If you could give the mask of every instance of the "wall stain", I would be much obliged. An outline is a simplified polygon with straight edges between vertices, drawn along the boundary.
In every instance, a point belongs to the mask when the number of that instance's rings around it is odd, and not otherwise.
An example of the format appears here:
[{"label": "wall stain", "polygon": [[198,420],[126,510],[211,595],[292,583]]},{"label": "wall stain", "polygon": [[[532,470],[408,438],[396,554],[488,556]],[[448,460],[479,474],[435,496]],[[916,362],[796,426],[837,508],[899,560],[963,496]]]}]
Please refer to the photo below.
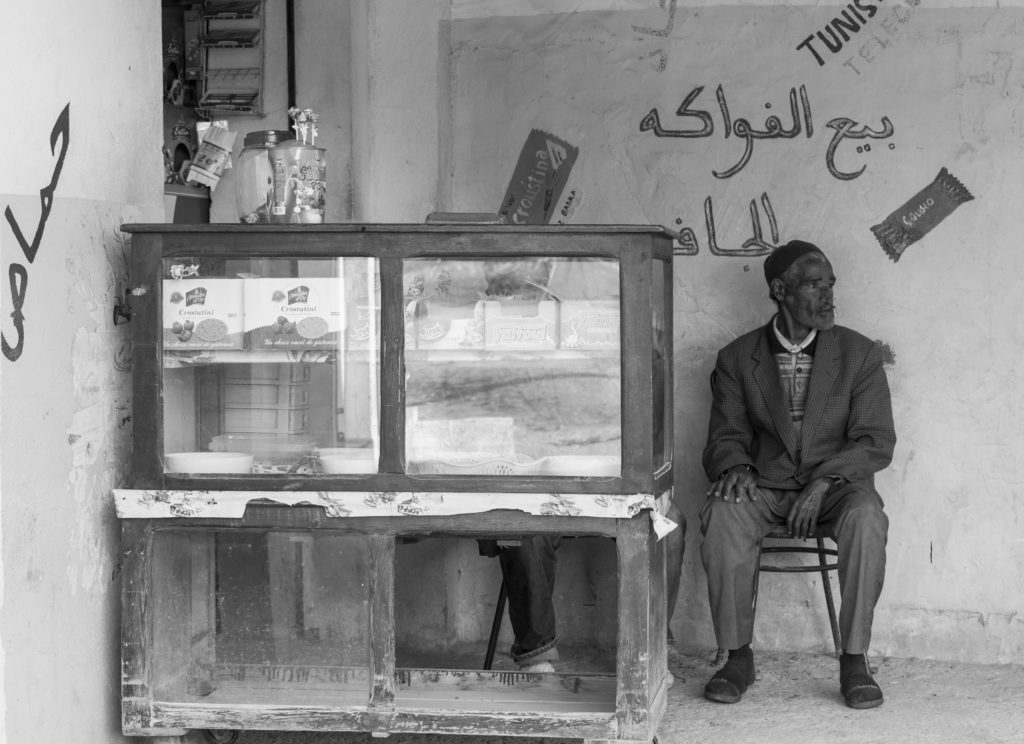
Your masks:
[{"label": "wall stain", "polygon": [[896,362],[896,355],[890,346],[886,343],[880,340],[876,339],[876,343],[880,345],[883,355],[883,364],[887,366],[893,366]]}]

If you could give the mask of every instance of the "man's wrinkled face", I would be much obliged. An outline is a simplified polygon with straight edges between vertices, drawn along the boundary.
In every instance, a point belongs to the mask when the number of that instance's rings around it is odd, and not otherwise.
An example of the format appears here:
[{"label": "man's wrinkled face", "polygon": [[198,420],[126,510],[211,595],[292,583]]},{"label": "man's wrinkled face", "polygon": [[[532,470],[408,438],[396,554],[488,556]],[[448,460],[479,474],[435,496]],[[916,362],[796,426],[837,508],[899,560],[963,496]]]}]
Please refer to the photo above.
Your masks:
[{"label": "man's wrinkled face", "polygon": [[830,264],[822,255],[810,255],[796,263],[791,281],[782,283],[776,296],[794,323],[807,329],[826,330],[834,325],[833,287],[837,281]]}]

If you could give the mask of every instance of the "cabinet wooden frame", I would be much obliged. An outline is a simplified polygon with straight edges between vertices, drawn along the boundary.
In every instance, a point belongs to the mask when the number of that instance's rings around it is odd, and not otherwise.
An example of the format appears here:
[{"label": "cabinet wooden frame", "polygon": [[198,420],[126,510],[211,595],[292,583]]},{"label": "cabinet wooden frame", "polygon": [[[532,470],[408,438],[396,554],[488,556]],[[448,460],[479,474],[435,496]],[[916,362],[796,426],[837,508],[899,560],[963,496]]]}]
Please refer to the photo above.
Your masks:
[{"label": "cabinet wooden frame", "polygon": [[[672,381],[671,239],[661,228],[617,226],[537,226],[325,225],[321,226],[171,225],[125,225],[132,237],[133,395],[134,487],[176,490],[307,490],[341,491],[350,490],[397,491],[484,491],[495,483],[493,476],[406,475],[402,464],[405,460],[404,338],[402,261],[408,258],[465,258],[538,257],[603,258],[620,262],[621,423],[623,448],[621,477],[611,480],[550,478],[560,492],[571,494],[661,493],[671,485],[671,464],[656,470],[652,467],[654,440],[650,417],[654,403],[652,308],[654,303],[652,273],[655,267],[661,268],[667,361],[665,367],[666,379]],[[160,383],[163,353],[160,330],[162,260],[166,258],[189,258],[200,254],[212,258],[329,258],[367,255],[380,261],[381,291],[381,472],[359,478],[291,474],[215,476],[163,473],[163,413]],[[534,477],[502,476],[500,491],[531,493],[548,489]],[[665,386],[664,449],[672,457],[672,383]]]},{"label": "cabinet wooden frame", "polygon": [[[177,225],[125,225],[131,236],[133,375],[134,488],[218,492],[246,490],[544,494],[672,496],[672,240],[662,228],[623,226],[325,225],[311,226]],[[371,732],[380,735],[403,732],[578,738],[590,742],[650,743],[664,711],[668,692],[665,549],[646,510],[626,518],[538,515],[506,509],[452,516],[330,517],[319,507],[250,502],[242,518],[122,518],[122,725],[125,735],[175,738],[192,729],[250,729]],[[164,473],[161,307],[164,259],[193,258],[302,258],[373,257],[379,262],[381,315],[380,354],[380,472],[356,477],[319,475],[189,475]],[[403,261],[410,258],[491,259],[509,257],[605,258],[619,263],[622,473],[616,478],[406,474],[405,443]],[[613,537],[618,567],[616,673],[612,675],[539,674],[540,696],[583,686],[594,693],[581,706],[547,700],[535,710],[501,703],[509,672],[472,670],[477,699],[440,709],[427,705],[410,693],[412,683],[435,695],[453,682],[443,674],[395,668],[395,545],[405,536],[513,537],[525,534]],[[210,630],[211,558],[208,535],[213,531],[280,530],[365,537],[369,568],[368,653],[365,686],[358,702],[340,695],[337,705],[225,704],[163,700],[153,689],[153,646],[201,637]],[[187,563],[189,580],[174,590],[192,608],[170,619],[160,619],[153,565],[153,541],[160,530],[173,530],[183,546],[180,560]],[[655,401],[653,314],[662,308],[666,380],[662,388],[664,462],[655,465],[655,437],[651,417]],[[214,653],[200,643],[188,651],[200,657]],[[210,659],[195,658],[197,669]]]}]

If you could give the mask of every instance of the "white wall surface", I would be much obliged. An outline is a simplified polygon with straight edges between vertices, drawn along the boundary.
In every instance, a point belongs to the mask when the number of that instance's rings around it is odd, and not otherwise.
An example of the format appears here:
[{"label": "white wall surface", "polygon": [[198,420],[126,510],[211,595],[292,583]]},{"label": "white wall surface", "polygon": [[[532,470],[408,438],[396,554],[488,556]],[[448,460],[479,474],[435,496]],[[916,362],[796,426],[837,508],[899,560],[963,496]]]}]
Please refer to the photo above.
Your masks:
[{"label": "white wall surface", "polygon": [[[125,249],[117,228],[121,222],[162,220],[160,8],[156,0],[145,2],[52,0],[44,3],[4,3],[0,16],[0,97],[6,146],[0,198],[35,254],[26,255],[8,217],[0,218],[0,259],[5,277],[13,270],[28,278],[14,294],[6,278],[0,296],[0,330],[9,346],[22,348],[0,357],[0,521],[3,591],[0,627],[2,696],[0,742],[119,742],[119,588],[117,532],[109,491],[125,485],[130,446],[129,352],[127,326],[112,326],[112,302],[126,287]],[[23,334],[14,326],[15,294],[22,294]],[[66,127],[59,117],[67,106]]]},{"label": "white wall surface", "polygon": [[[891,521],[887,585],[877,613],[873,653],[993,662],[1024,661],[1024,538],[1021,507],[1020,345],[1024,255],[1015,246],[1020,199],[1024,13],[1019,9],[933,7],[863,1],[877,10],[822,66],[799,43],[828,24],[842,8],[781,5],[749,7],[661,2],[575,3],[563,13],[524,13],[523,3],[457,2],[453,7],[453,209],[496,212],[527,132],[544,128],[581,148],[569,185],[582,197],[572,222],[657,223],[677,231],[691,228],[697,242],[680,243],[675,275],[677,497],[690,521],[686,568],[674,635],[688,646],[713,648],[695,517],[707,486],[700,464],[708,411],[707,379],[718,348],[771,315],[759,257],[738,251],[754,231],[754,208],[766,243],[805,238],[822,245],[838,272],[839,321],[887,344],[894,357],[887,366],[900,439],[893,464],[877,478]],[[762,646],[792,648],[829,646],[819,587],[812,579],[765,577],[755,642]],[[929,184],[946,166],[974,195],[893,262],[869,230]],[[742,117],[763,133],[772,114],[791,127],[791,91],[806,122],[796,136],[753,138],[750,158],[741,168],[745,140],[725,127],[719,85],[732,121]],[[705,86],[689,109],[707,112],[715,129],[701,137],[655,136],[639,124],[655,108],[663,128],[692,132],[703,125],[698,117],[676,115],[683,101],[697,86]],[[889,136],[839,139],[830,158],[829,149],[844,117],[879,134],[891,122]],[[710,203],[719,255],[712,255],[707,226]]]}]

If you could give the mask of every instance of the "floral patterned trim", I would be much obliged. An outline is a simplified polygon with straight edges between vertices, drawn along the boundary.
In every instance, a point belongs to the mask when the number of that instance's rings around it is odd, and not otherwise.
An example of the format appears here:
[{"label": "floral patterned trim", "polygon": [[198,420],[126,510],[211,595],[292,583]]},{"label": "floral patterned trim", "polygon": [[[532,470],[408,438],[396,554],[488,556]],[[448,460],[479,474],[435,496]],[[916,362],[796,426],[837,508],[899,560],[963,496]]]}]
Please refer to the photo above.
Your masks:
[{"label": "floral patterned trim", "polygon": [[650,511],[660,537],[677,526],[663,516],[667,508],[668,492],[657,498],[649,494],[612,494],[586,495],[551,493],[486,493],[362,491],[347,492],[327,491],[288,492],[272,491],[219,491],[136,489],[118,489],[113,491],[117,517],[122,518],[241,518],[248,503],[255,500],[267,500],[282,504],[322,506],[329,517],[417,516],[471,514],[500,509],[514,509],[535,515],[630,518],[645,510]]}]

